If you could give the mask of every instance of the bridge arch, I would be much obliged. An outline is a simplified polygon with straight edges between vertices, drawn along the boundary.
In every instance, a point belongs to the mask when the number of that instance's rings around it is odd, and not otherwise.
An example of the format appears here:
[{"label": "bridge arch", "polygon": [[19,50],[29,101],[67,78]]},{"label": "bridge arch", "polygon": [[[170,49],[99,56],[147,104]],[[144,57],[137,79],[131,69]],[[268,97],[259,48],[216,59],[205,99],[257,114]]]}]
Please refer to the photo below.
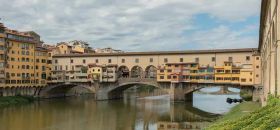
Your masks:
[{"label": "bridge arch", "polygon": [[118,74],[119,78],[128,78],[130,75],[129,68],[128,67],[123,65],[124,66],[120,66],[118,69]]},{"label": "bridge arch", "polygon": [[70,95],[66,93],[68,92],[74,88],[80,88],[85,89],[92,93],[96,92],[95,91],[95,88],[87,85],[68,84],[59,84],[57,85],[51,85],[47,87],[41,87],[38,93],[39,96],[43,98],[48,98],[59,97],[72,96],[76,94],[78,93],[74,92],[76,93],[72,93],[73,95]]},{"label": "bridge arch", "polygon": [[132,82],[131,82],[129,83],[120,84],[119,86],[118,86],[108,91],[108,98],[111,99],[118,99],[123,97],[123,92],[128,89],[135,86],[136,85],[147,85],[152,86],[157,88],[161,88],[157,86],[157,85],[149,83]]},{"label": "bridge arch", "polygon": [[150,65],[146,67],[145,72],[145,78],[156,78],[157,76],[157,68],[154,66],[152,65]]},{"label": "bridge arch", "polygon": [[137,65],[135,67],[134,65],[131,69],[131,77],[134,78],[142,78],[143,76],[143,71],[142,67],[141,67]]}]

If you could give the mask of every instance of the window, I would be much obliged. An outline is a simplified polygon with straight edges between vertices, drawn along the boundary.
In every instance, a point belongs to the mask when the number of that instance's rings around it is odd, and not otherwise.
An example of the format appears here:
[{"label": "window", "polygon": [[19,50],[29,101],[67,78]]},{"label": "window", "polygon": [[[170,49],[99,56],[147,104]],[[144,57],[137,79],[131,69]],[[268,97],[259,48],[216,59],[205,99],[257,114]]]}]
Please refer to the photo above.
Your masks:
[{"label": "window", "polygon": [[100,61],[97,59],[96,58],[95,63],[98,63]]},{"label": "window", "polygon": [[22,65],[22,69],[25,69],[25,65]]},{"label": "window", "polygon": [[163,73],[164,71],[165,70],[161,69],[160,72]]},{"label": "window", "polygon": [[228,61],[231,62],[233,62],[233,57],[228,57]]},{"label": "window", "polygon": [[256,60],[259,60],[259,57],[256,57]]},{"label": "window", "polygon": [[41,61],[38,59],[36,59],[36,62],[39,63]]},{"label": "window", "polygon": [[111,63],[113,61],[110,59],[108,59],[108,63]]},{"label": "window", "polygon": [[214,57],[212,57],[212,62],[215,62],[216,60],[216,58]]},{"label": "window", "polygon": [[58,60],[55,60],[55,63],[58,63]]},{"label": "window", "polygon": [[241,79],[241,82],[246,82],[246,79],[242,78],[244,79]]},{"label": "window", "polygon": [[169,72],[169,73],[173,71],[170,69],[169,68],[167,72]]},{"label": "window", "polygon": [[199,58],[195,58],[195,62],[198,63],[199,63]]},{"label": "window", "polygon": [[39,68],[36,64],[35,69],[37,70]]},{"label": "window", "polygon": [[84,65],[86,62],[86,60],[84,58],[83,61]]},{"label": "window", "polygon": [[44,59],[41,60],[42,63],[46,63],[46,60]]},{"label": "window", "polygon": [[150,58],[150,63],[154,62],[153,61],[153,58]]},{"label": "window", "polygon": [[258,69],[259,67],[257,64],[256,68]]},{"label": "window", "polygon": [[171,76],[167,76],[167,79],[171,79]]},{"label": "window", "polygon": [[259,77],[258,73],[256,76],[257,77]]},{"label": "window", "polygon": [[160,79],[164,79],[164,76],[160,76]]},{"label": "window", "polygon": [[182,58],[180,58],[180,62],[183,62],[185,60]]},{"label": "window", "polygon": [[70,63],[73,63],[73,59],[72,60],[71,58]]},{"label": "window", "polygon": [[44,79],[46,79],[46,74],[44,72],[42,75],[41,73],[41,78]]},{"label": "window", "polygon": [[122,59],[122,63],[125,63],[125,59]]},{"label": "window", "polygon": [[66,70],[68,70],[68,66],[67,65],[65,66]]},{"label": "window", "polygon": [[135,63],[139,63],[139,59],[137,57],[135,60]]},{"label": "window", "polygon": [[250,56],[246,56],[246,61],[250,61]]},{"label": "window", "polygon": [[167,63],[168,62],[168,58],[164,58],[164,63]]},{"label": "window", "polygon": [[46,69],[46,67],[44,66],[42,66],[42,71],[45,71]]}]

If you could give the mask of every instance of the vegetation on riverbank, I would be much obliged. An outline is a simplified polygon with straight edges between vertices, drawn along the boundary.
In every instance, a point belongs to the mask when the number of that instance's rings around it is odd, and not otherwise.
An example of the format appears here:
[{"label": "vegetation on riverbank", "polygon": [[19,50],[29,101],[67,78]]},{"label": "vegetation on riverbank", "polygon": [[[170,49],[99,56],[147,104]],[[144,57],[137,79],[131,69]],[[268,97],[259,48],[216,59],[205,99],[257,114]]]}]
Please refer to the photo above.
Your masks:
[{"label": "vegetation on riverbank", "polygon": [[25,104],[33,102],[35,99],[33,97],[23,96],[12,96],[8,97],[0,97],[0,107],[5,107],[10,105]]},{"label": "vegetation on riverbank", "polygon": [[[280,128],[280,99],[272,97],[270,97],[268,103],[268,105],[262,108],[258,109],[258,106],[254,105],[254,103],[250,102],[245,102],[235,107],[226,115],[222,118],[220,119],[211,126],[206,129],[209,130],[255,130],[253,129],[260,130],[272,130],[278,128]],[[251,113],[250,112],[250,111],[255,111]]]}]

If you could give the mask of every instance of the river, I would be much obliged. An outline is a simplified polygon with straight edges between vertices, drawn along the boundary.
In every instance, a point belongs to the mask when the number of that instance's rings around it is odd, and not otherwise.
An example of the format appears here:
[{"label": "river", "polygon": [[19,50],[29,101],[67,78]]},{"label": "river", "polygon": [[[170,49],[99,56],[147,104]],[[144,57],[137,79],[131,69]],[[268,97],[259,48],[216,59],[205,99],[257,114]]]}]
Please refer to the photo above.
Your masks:
[{"label": "river", "polygon": [[[121,100],[107,101],[96,101],[91,97],[80,97],[60,99],[44,100],[25,105],[12,106],[4,108],[0,108],[0,130],[163,130],[172,128],[175,130],[201,129],[207,126],[218,117],[227,112],[237,104],[230,104],[226,103],[226,97],[236,98],[240,98],[239,94],[225,95],[215,95],[204,93],[205,92],[217,91],[219,88],[212,87],[214,88],[205,88],[201,90],[201,92],[194,93],[193,98],[194,99],[193,103],[171,103],[167,95],[143,98],[125,98]],[[240,91],[236,89],[229,88],[233,91]]]}]

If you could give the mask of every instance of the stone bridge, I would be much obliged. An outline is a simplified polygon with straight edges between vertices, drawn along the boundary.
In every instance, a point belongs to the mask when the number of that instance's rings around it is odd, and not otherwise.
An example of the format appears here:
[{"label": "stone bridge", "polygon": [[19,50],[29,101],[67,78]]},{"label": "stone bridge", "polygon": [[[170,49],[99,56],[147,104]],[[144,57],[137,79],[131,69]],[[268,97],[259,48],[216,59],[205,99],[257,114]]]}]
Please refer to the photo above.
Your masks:
[{"label": "stone bridge", "polygon": [[[193,92],[205,87],[207,87],[215,85],[216,84],[210,83],[203,83],[205,84],[197,83],[191,83],[161,82],[157,82],[156,79],[152,78],[119,78],[117,82],[109,82],[101,83],[97,82],[93,83],[89,82],[83,83],[69,83],[51,84],[47,87],[43,88],[39,91],[39,96],[45,98],[61,97],[66,96],[73,96],[72,92],[72,95],[66,94],[73,89],[77,88],[87,90],[90,93],[94,93],[97,100],[105,100],[118,99],[123,97],[123,92],[127,89],[132,87],[136,85],[146,85],[153,86],[162,90],[166,92],[167,93],[169,93],[171,101],[192,101],[193,99]],[[80,93],[76,91],[77,90],[79,89],[75,89],[74,95]],[[232,85],[231,87],[238,87],[233,85]],[[224,86],[229,88],[229,85]]]}]

